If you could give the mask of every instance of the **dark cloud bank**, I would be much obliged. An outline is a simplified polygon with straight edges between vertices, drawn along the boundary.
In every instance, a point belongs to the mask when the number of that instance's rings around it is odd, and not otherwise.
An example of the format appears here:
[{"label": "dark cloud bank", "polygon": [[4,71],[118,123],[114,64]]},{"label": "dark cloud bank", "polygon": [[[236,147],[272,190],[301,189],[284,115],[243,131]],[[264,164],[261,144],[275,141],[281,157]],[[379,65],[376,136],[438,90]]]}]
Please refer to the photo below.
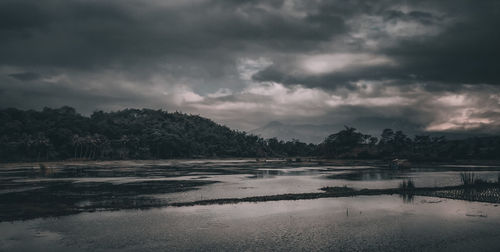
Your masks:
[{"label": "dark cloud bank", "polygon": [[73,0],[15,1],[0,1],[0,107],[39,108],[46,106],[70,105],[87,114],[96,109],[110,110],[131,107],[152,107],[200,114],[237,128],[247,130],[258,128],[273,120],[289,124],[338,125],[348,124],[364,128],[378,128],[387,123],[416,131],[498,133],[500,124],[500,77],[498,73],[500,50],[500,1],[304,1],[293,0],[267,1],[221,1],[199,0],[167,1],[77,1]]}]

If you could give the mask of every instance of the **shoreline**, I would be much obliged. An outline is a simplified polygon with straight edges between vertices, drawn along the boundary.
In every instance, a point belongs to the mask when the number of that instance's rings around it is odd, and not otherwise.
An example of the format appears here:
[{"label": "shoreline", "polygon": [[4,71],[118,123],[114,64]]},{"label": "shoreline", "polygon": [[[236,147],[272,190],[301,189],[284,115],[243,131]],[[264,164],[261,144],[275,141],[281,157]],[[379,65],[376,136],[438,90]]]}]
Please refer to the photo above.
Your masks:
[{"label": "shoreline", "polygon": [[[100,160],[62,160],[40,161],[12,162],[4,162],[0,161],[0,168],[3,166],[28,166],[32,165],[37,166],[41,164],[46,165],[57,165],[66,164],[70,165],[75,164],[108,164],[124,162],[132,162],[137,163],[141,162],[146,163],[176,162],[197,161],[204,161],[209,162],[214,161],[246,161],[256,163],[277,162],[300,163],[309,163],[313,162],[331,164],[352,164],[352,162],[368,164],[374,164],[374,163],[386,165],[388,164],[389,160],[381,159],[334,159],[314,157],[295,157],[290,160],[290,158],[276,157],[269,158],[253,157],[225,157],[221,158],[186,158],[164,159],[122,159]],[[500,159],[458,159],[460,160],[424,161],[409,161],[413,165],[440,165],[444,164],[465,165],[472,165],[476,166],[485,165],[496,165],[500,166]],[[301,161],[292,160],[297,158]]]},{"label": "shoreline", "polygon": [[210,205],[220,205],[244,203],[252,203],[279,201],[311,200],[316,199],[366,196],[399,195],[404,202],[411,202],[414,196],[420,196],[451,199],[454,200],[463,200],[471,202],[481,202],[495,204],[496,207],[500,202],[500,183],[494,182],[486,182],[488,183],[466,186],[462,185],[456,186],[434,187],[425,187],[410,189],[395,188],[383,189],[365,189],[357,190],[347,187],[327,187],[321,188],[322,192],[290,194],[282,194],[262,196],[257,196],[237,198],[226,198],[202,200],[197,201],[168,203],[164,201],[148,199],[149,198],[122,199],[121,204],[107,207],[71,207],[67,205],[55,211],[44,211],[44,208],[31,208],[31,210],[20,215],[1,216],[0,222],[22,221],[40,218],[57,217],[87,212],[128,210],[137,209],[142,210],[155,208],[172,207],[184,207]]},{"label": "shoreline", "polygon": [[[478,193],[471,191],[494,189],[498,189],[500,192],[500,183],[487,183],[482,185],[465,186],[461,185],[457,186],[435,187],[425,187],[408,190],[398,188],[380,189],[365,189],[357,190],[347,187],[332,187],[320,188],[325,192],[319,193],[283,194],[264,196],[258,196],[239,198],[234,198],[216,199],[174,203],[169,205],[176,207],[202,205],[233,204],[247,202],[262,202],[288,200],[303,200],[325,198],[350,197],[363,196],[392,195],[397,194],[403,196],[425,196],[441,198],[446,198],[458,200],[464,200],[480,202],[495,203],[500,204],[500,195],[494,198],[472,200],[473,196]],[[466,193],[470,192],[471,198],[461,197],[450,195],[436,193],[439,192],[453,191],[455,190],[462,190]]]}]

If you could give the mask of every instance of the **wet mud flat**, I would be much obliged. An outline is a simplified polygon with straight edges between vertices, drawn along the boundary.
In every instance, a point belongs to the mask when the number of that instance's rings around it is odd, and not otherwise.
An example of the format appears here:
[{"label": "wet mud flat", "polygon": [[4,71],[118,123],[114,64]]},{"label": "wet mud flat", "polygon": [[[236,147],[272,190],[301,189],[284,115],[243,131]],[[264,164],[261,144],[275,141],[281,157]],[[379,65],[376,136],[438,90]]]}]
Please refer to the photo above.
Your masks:
[{"label": "wet mud flat", "polygon": [[[141,209],[166,206],[170,203],[168,199],[155,197],[159,195],[199,190],[201,187],[220,182],[213,177],[228,175],[246,175],[250,177],[260,178],[261,168],[286,168],[314,164],[309,162],[293,163],[284,161],[274,162],[258,162],[246,160],[168,160],[164,161],[116,161],[94,162],[67,162],[12,164],[0,164],[0,222],[5,221],[25,220],[42,217],[55,217],[87,212],[127,209]],[[278,175],[280,170],[268,172],[272,175]]]},{"label": "wet mud flat", "polygon": [[65,181],[53,182],[42,182],[34,183],[35,189],[23,191],[0,194],[0,221],[8,221],[28,219],[43,217],[50,217],[68,215],[83,212],[90,212],[98,210],[112,210],[142,208],[165,206],[168,202],[151,196],[152,194],[180,192],[192,190],[196,190],[200,186],[215,183],[215,181],[177,180],[171,181],[145,181],[119,184],[115,184],[104,182],[81,182],[77,183]]},{"label": "wet mud flat", "polygon": [[414,188],[410,190],[401,188],[379,189],[367,189],[357,190],[347,187],[327,187],[321,188],[324,192],[320,193],[284,194],[278,195],[260,196],[240,198],[231,198],[207,200],[203,200],[191,202],[184,202],[169,204],[172,206],[182,207],[183,206],[208,205],[223,204],[233,204],[245,202],[262,202],[288,200],[305,200],[325,198],[351,197],[360,196],[400,195],[404,201],[411,201],[414,196],[424,196],[481,202],[493,203],[500,204],[500,183],[486,183],[481,185],[469,186],[426,187],[420,188]]},{"label": "wet mud flat", "polygon": [[484,202],[491,203],[500,204],[500,185],[495,186],[487,186],[471,188],[464,187],[450,188],[430,190],[418,192],[418,195],[422,196],[426,196],[444,198],[462,200],[478,202]]},{"label": "wet mud flat", "polygon": [[[304,162],[240,160],[160,160],[158,161],[82,162],[34,164],[0,165],[0,251],[242,251],[488,251],[499,251],[500,225],[499,197],[500,187],[497,182],[500,166],[494,163],[416,165],[410,169],[392,170],[380,161],[308,161]],[[460,173],[471,169],[482,182],[466,186],[460,185]],[[405,180],[407,187],[399,187]]]},{"label": "wet mud flat", "polygon": [[[409,199],[414,195],[418,195],[483,202],[500,203],[498,186],[489,183],[477,188],[466,188],[458,186],[445,187],[441,186],[416,188],[410,192],[395,188],[397,182],[423,171],[459,171],[471,169],[468,164],[452,165],[436,168],[436,164],[422,165],[415,169],[397,171],[389,169],[379,160],[308,160],[300,162],[290,162],[286,160],[269,160],[265,162],[253,160],[165,160],[158,161],[59,162],[42,164],[35,163],[25,164],[0,164],[0,222],[5,221],[25,220],[43,217],[55,217],[87,212],[129,209],[143,209],[159,207],[228,204],[244,202],[257,202],[364,196],[387,195],[397,194]],[[338,186],[351,181],[357,181],[361,187],[365,181],[379,181],[385,184],[386,188],[378,189],[374,188]],[[496,176],[499,166],[494,164],[475,165],[476,170],[488,171]],[[240,193],[220,194],[220,191],[240,191]],[[183,197],[188,193],[192,197]]]},{"label": "wet mud flat", "polygon": [[42,217],[51,217],[69,215],[82,212],[105,211],[127,209],[145,209],[159,207],[178,207],[202,205],[210,205],[233,204],[248,202],[261,202],[293,200],[311,200],[315,199],[364,196],[399,195],[406,201],[411,201],[414,196],[425,196],[500,204],[500,183],[490,183],[474,186],[428,187],[408,190],[399,188],[381,189],[364,189],[358,190],[347,187],[325,187],[320,189],[324,192],[256,196],[252,197],[215,199],[186,202],[171,202],[153,196],[156,194],[163,193],[184,192],[197,189],[201,186],[218,182],[214,181],[180,180],[172,181],[148,181],[119,184],[114,184],[103,182],[83,182],[79,183],[67,182],[53,182],[48,185],[40,184],[40,189],[4,194],[0,195],[0,221],[10,221],[30,219]]}]

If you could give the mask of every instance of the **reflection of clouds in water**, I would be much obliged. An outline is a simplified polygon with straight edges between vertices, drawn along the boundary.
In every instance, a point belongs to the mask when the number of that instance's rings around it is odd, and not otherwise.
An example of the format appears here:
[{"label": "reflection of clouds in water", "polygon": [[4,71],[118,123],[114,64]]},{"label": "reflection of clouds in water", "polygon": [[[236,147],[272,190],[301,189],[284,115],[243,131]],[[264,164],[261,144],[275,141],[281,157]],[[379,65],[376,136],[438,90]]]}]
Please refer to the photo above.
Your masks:
[{"label": "reflection of clouds in water", "polygon": [[311,250],[324,251],[341,248],[364,250],[432,250],[436,249],[457,250],[473,248],[477,250],[499,249],[499,245],[496,238],[500,235],[500,231],[497,227],[500,223],[500,212],[491,204],[450,200],[435,202],[435,198],[416,196],[412,204],[403,204],[399,197],[386,195],[290,201],[269,202],[153,209],[87,213],[58,218],[39,219],[28,221],[0,223],[1,240],[0,249],[24,251],[93,251],[130,248],[134,250],[160,250],[176,248],[182,250],[223,250],[227,248],[234,250]]}]

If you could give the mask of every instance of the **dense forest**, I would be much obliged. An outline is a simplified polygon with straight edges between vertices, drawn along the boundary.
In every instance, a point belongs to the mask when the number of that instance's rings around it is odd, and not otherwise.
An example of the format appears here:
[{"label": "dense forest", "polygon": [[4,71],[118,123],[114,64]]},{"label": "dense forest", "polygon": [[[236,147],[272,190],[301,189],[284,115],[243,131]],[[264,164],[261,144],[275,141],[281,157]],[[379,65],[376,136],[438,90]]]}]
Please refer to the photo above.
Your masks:
[{"label": "dense forest", "polygon": [[275,138],[265,139],[223,126],[203,117],[176,112],[170,113],[162,110],[140,109],[129,109],[113,112],[96,111],[88,117],[80,114],[69,106],[56,109],[46,108],[41,111],[29,110],[25,111],[11,108],[0,110],[0,161],[5,162],[19,161],[78,160],[197,158],[250,157],[282,157],[313,156],[329,158],[368,158],[379,159],[406,158],[414,160],[489,159],[498,159],[500,151],[500,137],[478,137],[459,140],[447,140],[443,137],[433,137],[425,135],[418,135],[411,138],[400,131],[385,129],[379,137],[362,134],[353,128],[349,127],[329,136],[319,145],[303,143],[297,140],[289,141],[281,141]]},{"label": "dense forest", "polygon": [[41,111],[30,110],[26,111],[11,108],[0,110],[0,161],[31,161],[77,159],[152,159],[218,157],[260,157],[309,156],[314,155],[316,146],[295,141],[282,142],[272,138],[267,140],[219,125],[208,119],[195,115],[190,115],[177,112],[170,113],[161,110],[141,109],[128,109],[108,113],[100,111],[94,112],[89,118],[78,114],[72,107],[63,107],[58,109],[45,108]]},{"label": "dense forest", "polygon": [[412,138],[406,135],[401,131],[394,131],[391,129],[384,129],[379,138],[357,132],[355,128],[349,127],[345,127],[345,129],[329,136],[317,148],[317,154],[324,157],[337,158],[352,158],[385,159],[404,158],[416,161],[433,161],[448,160],[471,159],[500,159],[500,136],[478,137],[473,137],[457,140],[448,140],[442,136],[416,135]]}]

